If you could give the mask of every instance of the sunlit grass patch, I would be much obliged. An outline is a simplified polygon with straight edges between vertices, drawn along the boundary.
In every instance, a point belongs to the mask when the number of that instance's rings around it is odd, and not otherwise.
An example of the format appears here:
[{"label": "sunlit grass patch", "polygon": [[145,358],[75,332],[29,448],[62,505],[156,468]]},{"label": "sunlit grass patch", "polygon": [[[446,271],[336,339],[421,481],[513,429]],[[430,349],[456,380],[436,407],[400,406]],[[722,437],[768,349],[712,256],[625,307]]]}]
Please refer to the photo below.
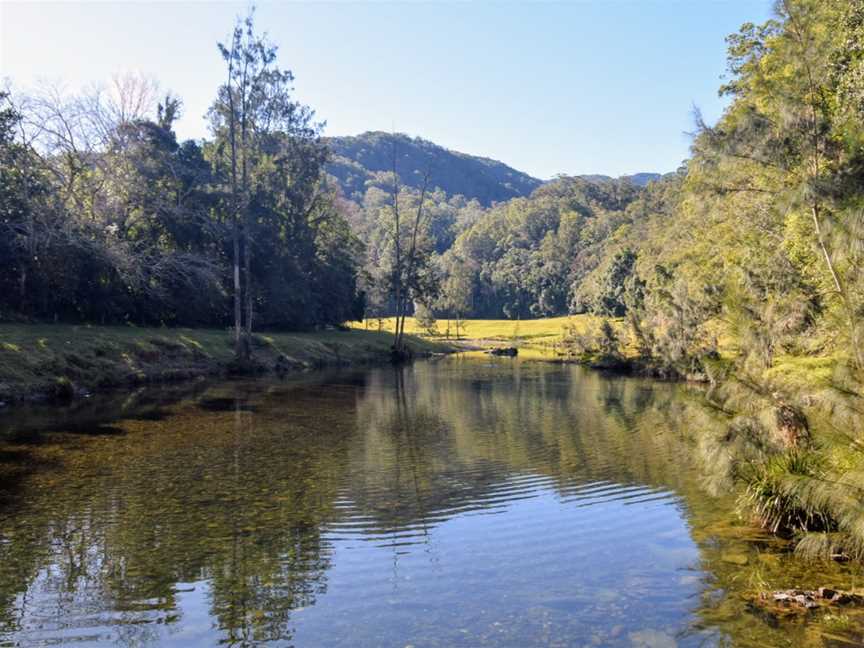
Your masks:
[{"label": "sunlit grass patch", "polygon": [[187,345],[192,346],[200,350],[203,350],[201,343],[185,335],[181,335],[179,338],[183,343]]},{"label": "sunlit grass patch", "polygon": [[[552,344],[561,339],[569,329],[574,328],[578,331],[586,331],[601,319],[590,315],[575,315],[523,320],[493,319],[478,319],[460,320],[459,325],[459,338],[470,340],[488,340],[504,342],[517,342],[535,344]],[[430,334],[419,325],[415,318],[406,318],[404,332],[435,340],[456,339],[456,321],[443,318],[436,322],[437,333]],[[373,331],[380,331],[395,332],[395,317],[387,318],[370,318],[361,322],[348,323],[352,328]],[[448,327],[451,333],[447,336]]]},{"label": "sunlit grass patch", "polygon": [[770,381],[783,383],[793,387],[816,387],[827,386],[831,383],[837,364],[836,358],[829,356],[781,356],[776,359],[774,366],[766,370],[765,377]]}]

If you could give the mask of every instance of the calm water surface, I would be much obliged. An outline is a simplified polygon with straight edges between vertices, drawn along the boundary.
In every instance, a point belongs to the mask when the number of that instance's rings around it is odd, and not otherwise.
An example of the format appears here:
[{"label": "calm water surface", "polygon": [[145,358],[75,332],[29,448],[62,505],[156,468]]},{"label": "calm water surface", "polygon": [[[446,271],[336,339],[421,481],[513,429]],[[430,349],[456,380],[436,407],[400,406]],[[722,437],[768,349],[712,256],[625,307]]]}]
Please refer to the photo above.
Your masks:
[{"label": "calm water surface", "polygon": [[744,598],[753,587],[848,586],[864,581],[853,566],[807,566],[787,556],[784,546],[737,521],[722,458],[704,445],[699,432],[713,423],[682,386],[603,376],[565,365],[458,359],[387,368],[308,376],[284,382],[239,382],[146,392],[78,404],[75,410],[53,408],[0,414],[0,645],[246,646],[251,645],[346,647],[505,646],[856,646],[855,619],[778,622],[750,611]]}]

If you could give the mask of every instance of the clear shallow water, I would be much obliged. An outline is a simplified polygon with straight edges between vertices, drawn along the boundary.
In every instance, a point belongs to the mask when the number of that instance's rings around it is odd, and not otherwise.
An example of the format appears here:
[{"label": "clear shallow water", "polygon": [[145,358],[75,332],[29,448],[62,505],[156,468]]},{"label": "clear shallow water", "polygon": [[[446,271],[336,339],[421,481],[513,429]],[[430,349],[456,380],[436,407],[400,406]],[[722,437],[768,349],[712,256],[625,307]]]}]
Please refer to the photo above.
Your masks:
[{"label": "clear shallow water", "polygon": [[803,566],[769,538],[735,522],[727,482],[701,458],[699,429],[712,423],[680,386],[626,379],[611,379],[570,366],[451,358],[400,369],[386,368],[309,376],[286,382],[241,382],[139,393],[82,404],[75,410],[46,409],[0,415],[5,440],[0,449],[0,645],[140,645],[415,646],[742,646],[853,645],[861,635],[821,623],[777,623],[748,611],[743,595],[756,583],[768,587],[849,585],[864,579],[850,566]]}]

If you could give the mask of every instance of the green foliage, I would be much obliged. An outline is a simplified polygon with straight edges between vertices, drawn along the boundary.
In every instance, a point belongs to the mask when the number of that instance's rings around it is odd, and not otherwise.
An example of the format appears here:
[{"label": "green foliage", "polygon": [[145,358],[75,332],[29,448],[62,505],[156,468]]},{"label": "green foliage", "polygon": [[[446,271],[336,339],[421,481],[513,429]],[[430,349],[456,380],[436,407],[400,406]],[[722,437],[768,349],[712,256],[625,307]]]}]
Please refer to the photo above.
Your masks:
[{"label": "green foliage", "polygon": [[597,181],[564,177],[548,183],[535,191],[529,198],[521,198],[493,207],[463,230],[453,243],[452,254],[460,259],[459,269],[470,268],[471,316],[485,318],[529,318],[567,313],[573,290],[598,263],[608,239],[628,218],[626,208],[638,198],[641,189],[627,181]]},{"label": "green foliage", "polygon": [[595,314],[616,317],[621,317],[627,312],[629,303],[637,308],[641,305],[643,298],[642,291],[645,284],[635,276],[635,269],[636,255],[630,248],[614,254],[604,274],[602,283],[593,308]]},{"label": "green foliage", "polygon": [[560,345],[566,354],[599,367],[610,368],[621,368],[625,363],[625,354],[619,332],[613,324],[608,319],[603,319],[586,328],[581,328],[572,323],[565,328]]}]

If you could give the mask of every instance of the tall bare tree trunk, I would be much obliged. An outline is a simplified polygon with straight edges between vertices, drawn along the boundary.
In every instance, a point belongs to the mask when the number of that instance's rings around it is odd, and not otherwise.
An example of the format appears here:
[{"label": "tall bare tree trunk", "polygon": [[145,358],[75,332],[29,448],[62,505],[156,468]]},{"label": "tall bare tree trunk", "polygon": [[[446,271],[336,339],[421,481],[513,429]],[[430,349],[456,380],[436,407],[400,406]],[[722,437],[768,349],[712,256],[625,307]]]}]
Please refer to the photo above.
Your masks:
[{"label": "tall bare tree trunk", "polygon": [[247,344],[251,343],[251,339],[253,323],[253,292],[251,288],[251,242],[247,226],[243,229],[245,230],[244,243],[244,272],[246,280],[245,301],[246,299],[246,330]]},{"label": "tall bare tree trunk", "polygon": [[235,355],[239,358],[242,354],[241,336],[242,324],[241,295],[242,290],[240,272],[240,239],[239,226],[236,211],[234,217],[232,237],[233,251],[233,255],[234,319]]},{"label": "tall bare tree trunk", "polygon": [[229,129],[231,173],[232,246],[233,258],[233,275],[234,333],[235,357],[239,359],[243,356],[242,331],[242,288],[240,272],[240,242],[239,205],[237,187],[237,154],[236,131],[236,111],[234,99],[233,77],[234,53],[235,39],[230,56],[228,58],[228,81],[227,86],[229,117],[228,121]]},{"label": "tall bare tree trunk", "polygon": [[243,240],[243,270],[245,281],[245,308],[246,312],[244,349],[244,353],[247,358],[251,352],[252,316],[253,300],[251,265],[252,246],[249,191],[248,160],[250,146],[248,134],[248,98],[247,91],[249,62],[247,57],[244,61],[241,85],[240,127],[241,133],[241,187],[243,226],[242,230]]},{"label": "tall bare tree trunk", "polygon": [[818,203],[814,202],[811,206],[811,215],[819,247],[822,253],[836,290],[842,296],[844,291],[829,252],[827,249],[822,232],[820,220]]},{"label": "tall bare tree trunk", "polygon": [[20,303],[23,312],[25,309],[25,305],[27,301],[27,272],[26,265],[22,264],[19,281],[20,283]]},{"label": "tall bare tree trunk", "polygon": [[396,308],[396,320],[394,346],[394,350],[397,355],[401,355],[402,351],[402,345],[399,325],[401,316],[402,304],[402,281],[401,236],[400,220],[398,200],[399,196],[399,187],[397,171],[397,160],[396,145],[394,140],[393,151],[392,169],[393,175],[393,203],[395,227],[394,235],[395,257],[394,280],[394,288]]},{"label": "tall bare tree trunk", "polygon": [[848,293],[841,281],[830,254],[824,241],[820,220],[818,203],[814,202],[811,207],[811,214],[815,231],[820,249],[822,253],[836,290],[842,302],[847,318],[847,323],[849,327],[850,342],[856,367],[864,370],[864,356],[861,347],[858,324],[855,314],[855,309]]},{"label": "tall bare tree trunk", "polygon": [[[406,276],[410,278],[413,274],[415,267],[418,237],[422,223],[423,213],[423,208],[428,187],[429,175],[428,169],[425,174],[419,202],[413,226],[411,244],[407,256],[407,261]],[[405,321],[407,316],[408,298],[408,293],[406,289],[404,292],[401,319],[397,315],[397,338],[400,344],[404,338]]]}]

